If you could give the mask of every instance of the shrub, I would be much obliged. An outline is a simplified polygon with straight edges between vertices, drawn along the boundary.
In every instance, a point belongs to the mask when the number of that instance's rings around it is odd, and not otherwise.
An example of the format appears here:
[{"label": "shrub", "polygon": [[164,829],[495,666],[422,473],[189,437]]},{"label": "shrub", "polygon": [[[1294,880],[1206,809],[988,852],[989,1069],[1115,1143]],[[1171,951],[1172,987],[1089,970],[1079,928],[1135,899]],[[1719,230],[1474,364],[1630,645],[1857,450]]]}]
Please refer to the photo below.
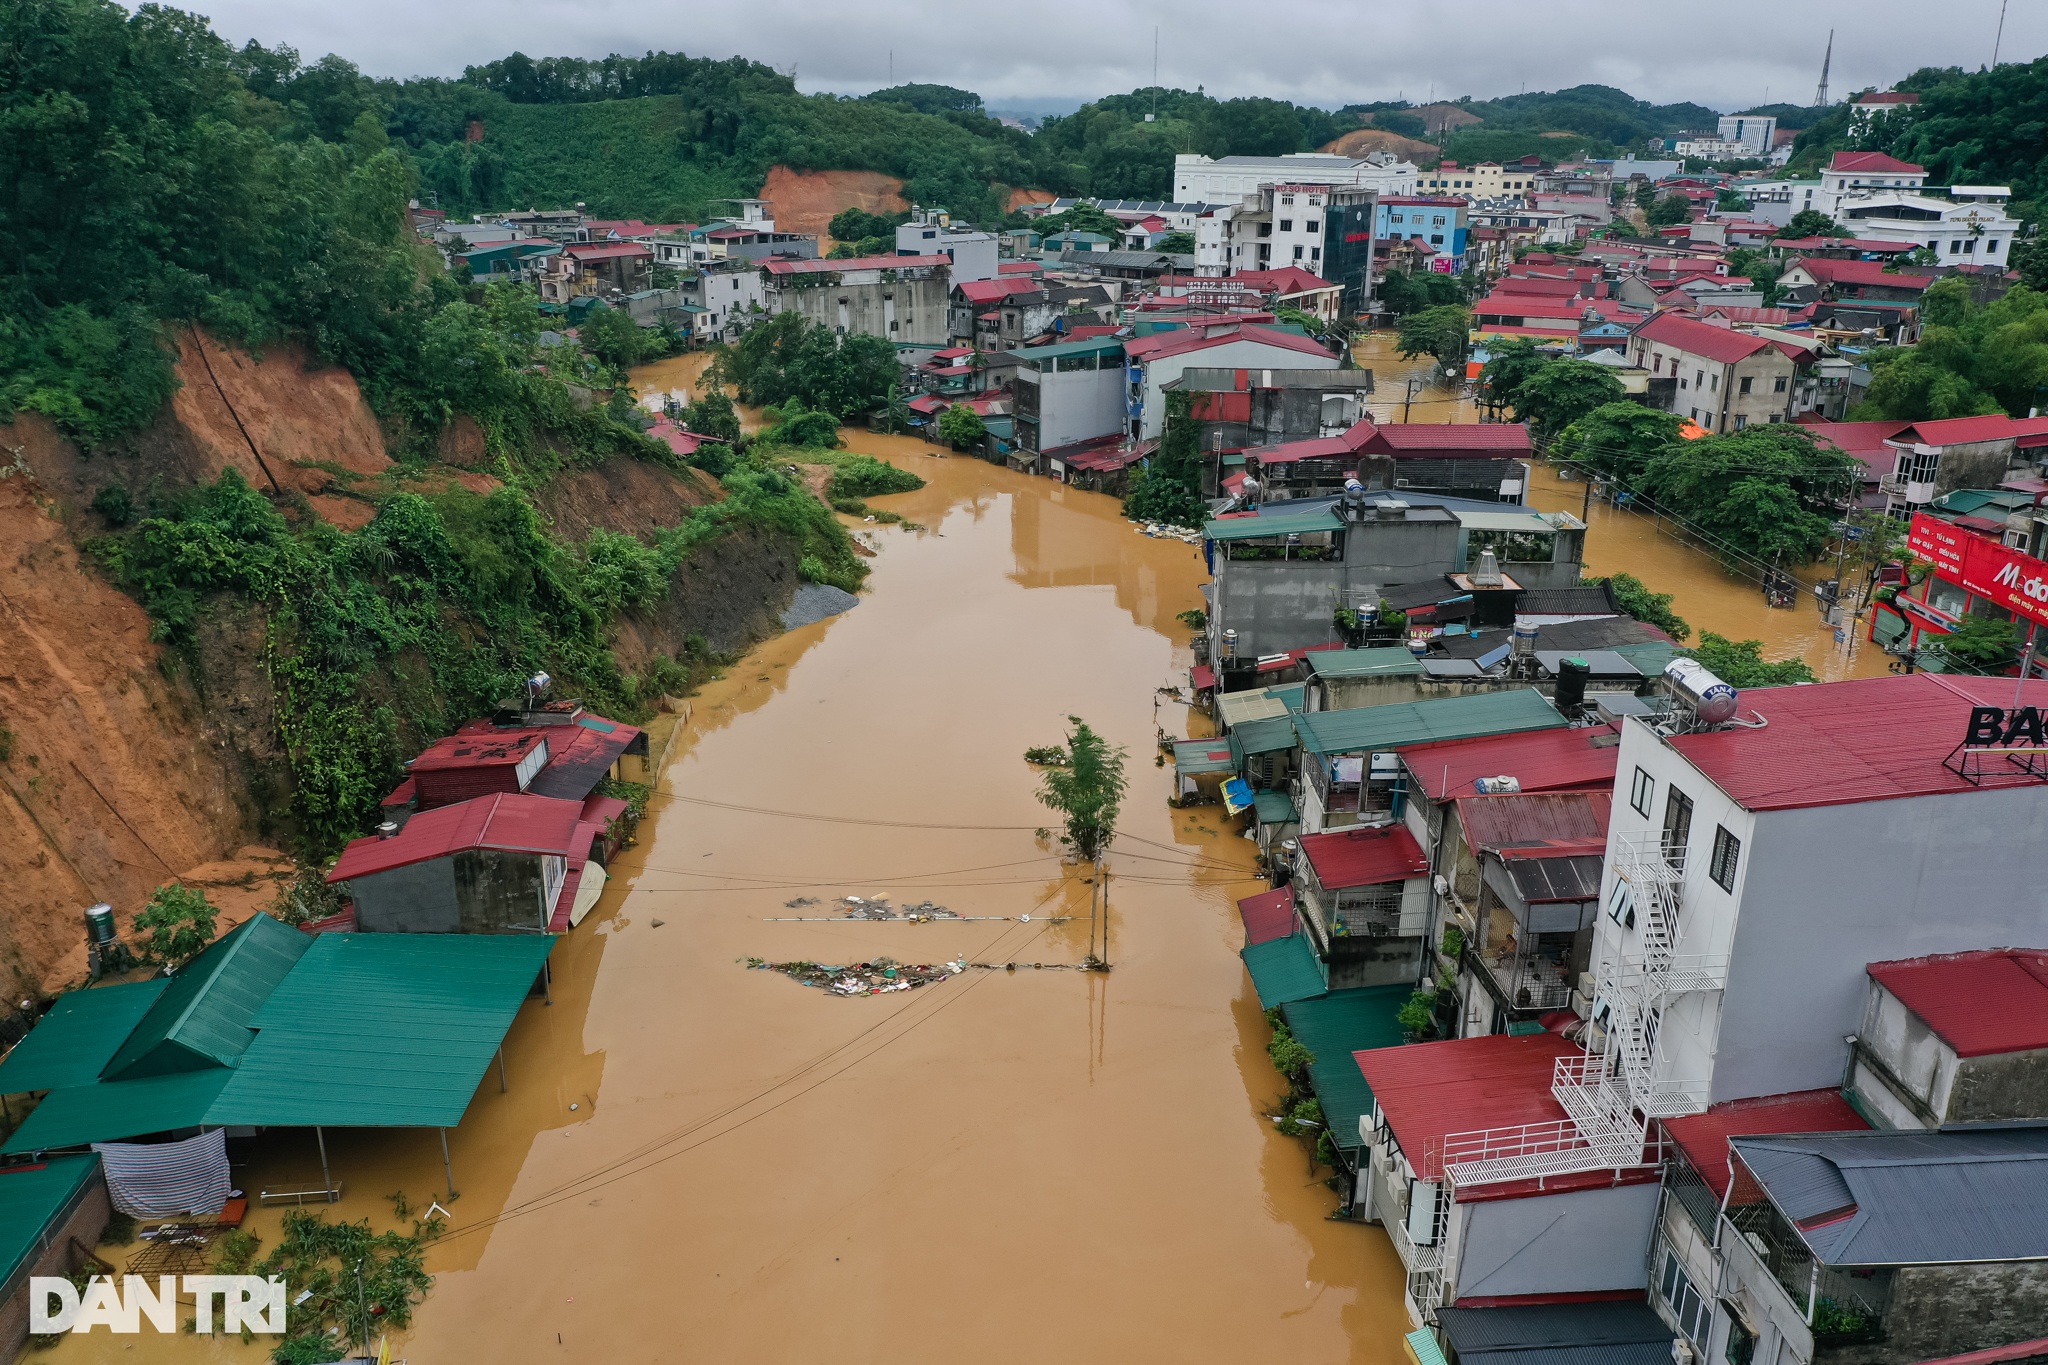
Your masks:
[{"label": "shrub", "polygon": [[838,461],[827,488],[828,496],[835,499],[857,499],[919,490],[926,486],[926,481],[914,473],[868,455],[854,455]]},{"label": "shrub", "polygon": [[149,959],[177,969],[193,959],[213,940],[218,912],[202,891],[172,883],[157,888],[146,907],[136,916],[135,927],[149,938],[144,950]]}]

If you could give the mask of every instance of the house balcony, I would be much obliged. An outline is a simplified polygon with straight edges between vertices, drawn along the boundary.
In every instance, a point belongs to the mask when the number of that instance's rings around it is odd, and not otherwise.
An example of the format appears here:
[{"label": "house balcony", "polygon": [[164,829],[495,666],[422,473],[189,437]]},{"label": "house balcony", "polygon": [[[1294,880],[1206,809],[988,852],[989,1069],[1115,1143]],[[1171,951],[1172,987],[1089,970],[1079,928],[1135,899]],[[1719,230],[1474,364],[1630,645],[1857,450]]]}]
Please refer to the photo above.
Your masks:
[{"label": "house balcony", "polygon": [[1568,955],[1538,951],[1535,938],[1508,908],[1494,901],[1484,907],[1484,935],[1470,946],[1470,956],[1492,981],[1495,995],[1513,1010],[1556,1010],[1570,1007],[1576,974],[1572,971]]},{"label": "house balcony", "polygon": [[1406,1271],[1412,1276],[1419,1273],[1441,1270],[1443,1249],[1437,1245],[1419,1245],[1411,1240],[1408,1229],[1408,1201],[1396,1191],[1406,1189],[1406,1182],[1386,1147],[1371,1147],[1374,1176],[1374,1214],[1382,1223]]},{"label": "house balcony", "polygon": [[1434,1153],[1452,1186],[1476,1186],[1604,1170],[1623,1170],[1656,1164],[1661,1158],[1661,1138],[1651,1134],[1632,1108],[1625,1085],[1609,1073],[1608,1058],[1597,1054],[1559,1057],[1553,1066],[1552,1093],[1568,1116],[1562,1120],[1448,1134],[1438,1141]]}]

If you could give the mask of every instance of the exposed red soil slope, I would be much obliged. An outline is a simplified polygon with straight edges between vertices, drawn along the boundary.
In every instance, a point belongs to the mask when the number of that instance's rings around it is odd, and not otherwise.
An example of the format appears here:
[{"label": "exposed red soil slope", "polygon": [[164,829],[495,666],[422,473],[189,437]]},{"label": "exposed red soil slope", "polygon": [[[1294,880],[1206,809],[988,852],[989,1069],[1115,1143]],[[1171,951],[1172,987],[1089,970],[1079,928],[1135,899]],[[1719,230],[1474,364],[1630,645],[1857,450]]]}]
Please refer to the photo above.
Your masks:
[{"label": "exposed red soil slope", "polygon": [[821,171],[799,172],[784,166],[772,167],[759,197],[771,202],[778,230],[826,235],[830,217],[851,206],[873,213],[903,212],[911,206],[902,196],[903,181],[880,173],[863,171]]}]

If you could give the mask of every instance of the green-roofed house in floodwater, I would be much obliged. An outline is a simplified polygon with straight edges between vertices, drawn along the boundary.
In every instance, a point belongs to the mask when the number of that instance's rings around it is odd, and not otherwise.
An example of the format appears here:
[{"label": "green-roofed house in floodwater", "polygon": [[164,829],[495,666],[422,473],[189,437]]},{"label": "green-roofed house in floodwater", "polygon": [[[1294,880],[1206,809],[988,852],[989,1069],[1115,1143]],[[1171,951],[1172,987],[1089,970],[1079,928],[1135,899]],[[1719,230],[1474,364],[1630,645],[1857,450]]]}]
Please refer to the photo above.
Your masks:
[{"label": "green-roofed house in floodwater", "polygon": [[112,1210],[99,1156],[89,1154],[55,1157],[45,1162],[0,1166],[0,1361],[12,1361],[27,1341],[31,1277],[69,1275],[81,1269],[109,1223]]},{"label": "green-roofed house in floodwater", "polygon": [[458,1125],[524,1000],[543,986],[552,935],[305,934],[261,913],[226,934],[172,977],[68,993],[0,1065],[0,1094],[40,1093],[41,1100],[0,1152],[39,1153],[224,1127],[385,1127],[434,1127],[444,1130]]}]

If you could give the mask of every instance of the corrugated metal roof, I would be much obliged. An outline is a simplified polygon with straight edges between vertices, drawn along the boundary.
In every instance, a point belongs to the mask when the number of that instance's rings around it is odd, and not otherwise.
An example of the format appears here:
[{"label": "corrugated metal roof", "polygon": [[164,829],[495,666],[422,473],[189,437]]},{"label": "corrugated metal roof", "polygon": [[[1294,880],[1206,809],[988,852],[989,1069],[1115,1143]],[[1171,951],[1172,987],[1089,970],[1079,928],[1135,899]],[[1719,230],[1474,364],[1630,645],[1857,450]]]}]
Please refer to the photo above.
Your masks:
[{"label": "corrugated metal roof", "polygon": [[1408,984],[1335,991],[1323,996],[1283,1004],[1282,1019],[1316,1058],[1309,1071],[1334,1145],[1347,1152],[1360,1147],[1359,1118],[1371,1110],[1374,1095],[1352,1058],[1360,1050],[1387,1048],[1400,1043],[1405,1035],[1395,1015],[1413,992]]},{"label": "corrugated metal roof", "polygon": [[126,1039],[170,983],[169,979],[159,978],[146,981],[102,986],[66,992],[0,1064],[0,1094],[53,1090],[95,1083]]},{"label": "corrugated metal roof", "polygon": [[1227,739],[1205,739],[1201,740],[1175,741],[1174,746],[1174,762],[1177,773],[1183,776],[1193,776],[1236,771],[1237,763]]},{"label": "corrugated metal roof", "polygon": [[1602,583],[1564,588],[1536,589],[1526,590],[1516,602],[1515,609],[1518,615],[1579,615],[1590,616],[1619,614],[1620,610],[1613,598],[1608,583]]},{"label": "corrugated metal roof", "polygon": [[1249,721],[1235,727],[1228,737],[1228,745],[1235,759],[1241,763],[1246,756],[1292,749],[1296,743],[1295,717],[1291,714]]},{"label": "corrugated metal roof", "polygon": [[330,884],[477,849],[572,856],[584,796],[566,800],[529,793],[497,793],[443,806],[414,815],[399,832],[389,838],[374,835],[350,841],[326,879]]},{"label": "corrugated metal roof", "polygon": [[526,788],[529,794],[581,802],[594,789],[621,755],[631,751],[645,753],[644,733],[640,728],[586,714],[550,737],[550,755],[548,763]]},{"label": "corrugated metal roof", "polygon": [[1217,699],[1218,718],[1222,725],[1227,729],[1256,720],[1287,716],[1290,710],[1283,701],[1270,695],[1266,689],[1251,689],[1242,691],[1222,694]]},{"label": "corrugated metal roof", "polygon": [[1435,741],[1563,727],[1566,722],[1550,702],[1534,689],[1520,688],[1488,693],[1304,714],[1292,721],[1303,745],[1309,752],[1332,755],[1396,749]]},{"label": "corrugated metal roof", "polygon": [[1423,671],[1421,664],[1410,651],[1402,647],[1365,648],[1316,652],[1305,657],[1305,663],[1315,676],[1321,678],[1353,678],[1360,677],[1418,675]]},{"label": "corrugated metal roof", "polygon": [[5,1147],[6,1152],[35,1151],[203,1125],[312,1126],[452,1126],[458,1122],[555,939],[548,935],[301,934],[269,922],[305,945],[302,955],[253,1010],[254,1039],[229,1064],[133,1079],[72,1086],[49,1092]]},{"label": "corrugated metal roof", "polygon": [[1018,347],[1013,353],[1017,360],[1041,363],[1052,360],[1083,356],[1120,353],[1123,348],[1123,340],[1115,337],[1103,336],[1032,347]]},{"label": "corrugated metal roof", "polygon": [[1287,936],[1249,945],[1239,953],[1247,967],[1262,1009],[1269,1009],[1325,993],[1328,988],[1320,960],[1304,938],[1291,934]]},{"label": "corrugated metal roof", "polygon": [[2048,952],[2000,949],[1868,965],[1867,972],[1925,1021],[1962,1058],[2048,1048]]},{"label": "corrugated metal roof", "polygon": [[1561,857],[1516,857],[1503,860],[1503,864],[1525,902],[1531,904],[1595,901],[1599,895],[1604,859],[1600,854],[1575,854]]},{"label": "corrugated metal roof", "polygon": [[1356,1051],[1355,1065],[1377,1098],[1382,1114],[1418,1179],[1442,1179],[1439,1143],[1446,1134],[1563,1121],[1568,1117],[1550,1090],[1556,1058],[1583,1055],[1582,1049],[1548,1032],[1525,1036],[1493,1035],[1396,1047],[1380,1046]]},{"label": "corrugated metal roof", "polygon": [[1421,876],[1428,872],[1428,859],[1404,824],[1392,824],[1378,827],[1351,829],[1308,835],[1301,839],[1302,851],[1314,869],[1319,883],[1328,891],[1401,881]]},{"label": "corrugated metal roof", "polygon": [[1869,1126],[1836,1089],[1823,1089],[1732,1101],[1712,1106],[1703,1113],[1664,1121],[1665,1129],[1718,1197],[1727,1194],[1729,1139],[1735,1136],[1868,1130]]},{"label": "corrugated metal roof", "polygon": [[1277,825],[1293,822],[1299,820],[1299,813],[1288,791],[1277,789],[1261,789],[1255,793],[1255,807],[1256,817],[1261,823]]},{"label": "corrugated metal roof", "polygon": [[1918,673],[1746,692],[1743,708],[1765,717],[1767,727],[1686,735],[1667,741],[1736,802],[1751,811],[1801,808],[1996,788],[1996,778],[1979,788],[1942,765],[1961,739],[1971,706],[2007,707],[2021,705],[2048,706],[2048,682]]},{"label": "corrugated metal roof", "polygon": [[1246,930],[1247,946],[1261,945],[1292,935],[1296,924],[1296,910],[1291,888],[1281,886],[1238,900],[1237,906]]},{"label": "corrugated metal roof", "polygon": [[1729,1146],[1796,1228],[1821,1263],[1832,1265],[1863,1266],[2048,1259],[2048,1128],[1732,1137]]},{"label": "corrugated metal roof", "polygon": [[233,1064],[253,1042],[252,1021],[258,1007],[312,945],[312,939],[265,915],[256,915],[223,936],[177,973],[123,1043],[102,1074],[112,1082]]},{"label": "corrugated metal roof", "polygon": [[[1463,1365],[1477,1361],[1492,1365],[1644,1365],[1669,1363],[1674,1332],[1643,1299],[1621,1301],[1441,1308],[1437,1315],[1438,1326]],[[1571,1352],[1569,1361],[1552,1353]]]},{"label": "corrugated metal roof", "polygon": [[61,1212],[77,1190],[95,1177],[100,1161],[96,1154],[55,1157],[36,1165],[0,1167],[0,1284],[6,1283],[39,1248],[47,1225]]},{"label": "corrugated metal roof", "polygon": [[1476,850],[1537,847],[1559,844],[1577,846],[1591,840],[1604,844],[1611,813],[1611,793],[1577,791],[1463,796],[1456,803],[1466,845]]},{"label": "corrugated metal roof", "polygon": [[[1615,616],[1545,624],[1538,627],[1537,644],[1539,649],[1572,652],[1589,649],[1610,649],[1620,653],[1625,646],[1654,641],[1667,642],[1668,637],[1654,627],[1625,616]],[[1510,630],[1498,628],[1463,637],[1444,637],[1432,642],[1433,649],[1451,657],[1482,658],[1510,644]]]},{"label": "corrugated metal roof", "polygon": [[[1302,511],[1279,510],[1243,516],[1232,516],[1208,522],[1204,529],[1205,538],[1216,541],[1232,541],[1262,537],[1335,531],[1342,528],[1342,522],[1327,504]],[[1285,503],[1276,506],[1284,510]]]}]

